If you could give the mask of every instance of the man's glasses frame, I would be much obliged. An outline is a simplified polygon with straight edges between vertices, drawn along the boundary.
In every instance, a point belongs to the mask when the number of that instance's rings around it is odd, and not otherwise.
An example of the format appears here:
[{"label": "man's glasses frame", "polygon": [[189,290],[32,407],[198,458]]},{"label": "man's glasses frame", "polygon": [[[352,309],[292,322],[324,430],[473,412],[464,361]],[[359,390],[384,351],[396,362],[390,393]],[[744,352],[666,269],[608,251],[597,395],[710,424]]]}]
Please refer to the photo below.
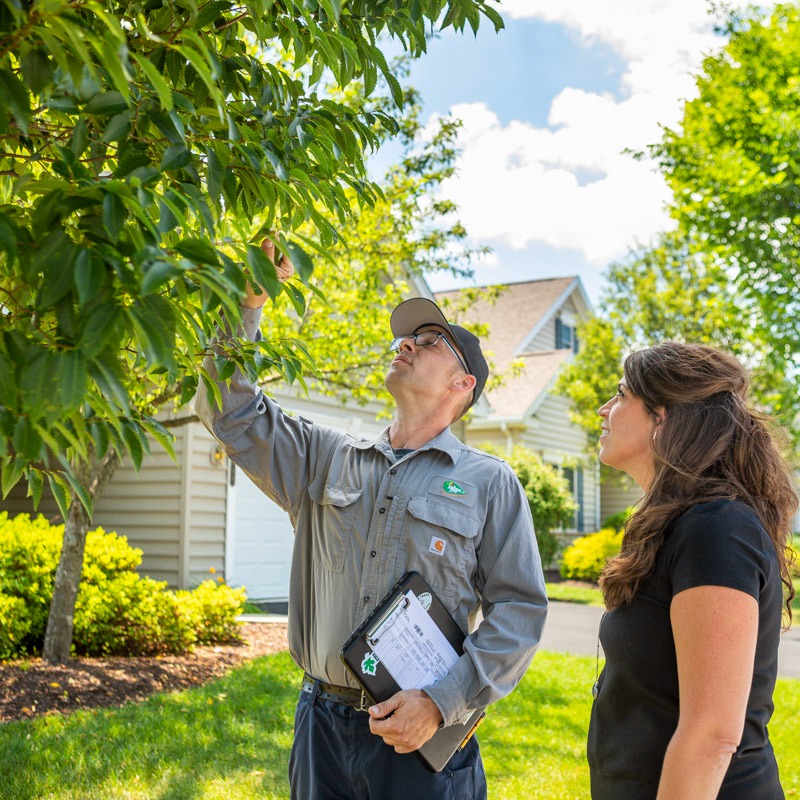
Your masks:
[{"label": "man's glasses frame", "polygon": [[469,369],[464,361],[447,339],[444,333],[436,331],[424,331],[417,334],[409,334],[396,337],[392,342],[390,346],[390,351],[399,351],[403,341],[407,339],[413,339],[416,347],[420,347],[435,346],[441,338],[450,350],[466,373],[471,374]]}]

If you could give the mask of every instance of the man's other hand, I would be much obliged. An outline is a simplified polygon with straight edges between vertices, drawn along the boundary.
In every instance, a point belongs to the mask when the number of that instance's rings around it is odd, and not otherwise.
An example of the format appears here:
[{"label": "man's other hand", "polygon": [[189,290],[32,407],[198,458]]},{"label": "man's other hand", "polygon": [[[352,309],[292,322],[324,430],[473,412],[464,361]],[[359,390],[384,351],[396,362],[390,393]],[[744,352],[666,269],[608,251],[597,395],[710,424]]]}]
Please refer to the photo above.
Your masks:
[{"label": "man's other hand", "polygon": [[[269,238],[265,238],[261,244],[261,248],[267,257],[275,266],[277,277],[280,282],[284,282],[294,274],[294,268],[292,263],[285,254],[282,254],[280,260],[275,264],[275,244]],[[262,308],[268,296],[264,291],[253,287],[248,279],[246,283],[246,294],[241,306],[251,308]]]},{"label": "man's other hand", "polygon": [[400,691],[387,700],[369,708],[371,733],[382,737],[385,743],[393,747],[397,753],[409,753],[416,750],[432,737],[443,721],[439,710],[427,694],[420,689]]}]

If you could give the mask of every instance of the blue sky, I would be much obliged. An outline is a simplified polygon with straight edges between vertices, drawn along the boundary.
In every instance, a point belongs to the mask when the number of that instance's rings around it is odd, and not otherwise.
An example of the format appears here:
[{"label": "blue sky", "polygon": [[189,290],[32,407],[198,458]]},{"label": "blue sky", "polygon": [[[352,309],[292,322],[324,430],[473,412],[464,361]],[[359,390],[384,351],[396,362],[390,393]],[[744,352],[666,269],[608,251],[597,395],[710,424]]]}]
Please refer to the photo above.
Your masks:
[{"label": "blue sky", "polygon": [[[579,274],[591,299],[597,302],[608,265],[672,224],[663,208],[670,195],[652,164],[633,161],[624,149],[639,150],[660,139],[661,125],[677,125],[683,100],[694,95],[694,78],[704,54],[724,44],[714,34],[706,0],[509,0],[498,5],[507,27],[497,35],[485,21],[478,35],[446,33],[429,44],[429,53],[413,65],[409,82],[421,91],[426,122],[450,111],[463,120],[456,176],[442,187],[442,194],[455,201],[473,244],[490,245],[494,253],[476,267],[475,285]],[[448,276],[430,276],[433,290],[454,288],[466,283]]]}]

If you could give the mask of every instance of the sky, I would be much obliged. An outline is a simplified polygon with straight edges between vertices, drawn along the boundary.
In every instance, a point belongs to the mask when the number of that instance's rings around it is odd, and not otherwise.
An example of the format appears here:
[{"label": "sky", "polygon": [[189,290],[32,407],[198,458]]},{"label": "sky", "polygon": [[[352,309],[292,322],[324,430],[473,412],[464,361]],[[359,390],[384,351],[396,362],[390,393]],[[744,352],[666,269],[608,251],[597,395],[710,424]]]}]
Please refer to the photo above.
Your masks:
[{"label": "sky", "polygon": [[442,185],[440,194],[456,202],[472,245],[488,245],[494,252],[476,264],[472,281],[441,274],[427,276],[433,290],[579,275],[592,303],[598,303],[607,266],[673,226],[665,209],[670,193],[651,161],[636,161],[627,151],[639,151],[660,140],[662,128],[678,126],[684,101],[695,95],[695,78],[705,55],[724,47],[724,40],[713,32],[714,19],[705,0],[507,0],[498,6],[507,27],[495,35],[488,20],[483,20],[478,36],[448,32],[430,42],[428,54],[413,64],[409,82],[422,93],[424,121],[431,126],[438,115],[451,113],[462,120],[455,176]]}]

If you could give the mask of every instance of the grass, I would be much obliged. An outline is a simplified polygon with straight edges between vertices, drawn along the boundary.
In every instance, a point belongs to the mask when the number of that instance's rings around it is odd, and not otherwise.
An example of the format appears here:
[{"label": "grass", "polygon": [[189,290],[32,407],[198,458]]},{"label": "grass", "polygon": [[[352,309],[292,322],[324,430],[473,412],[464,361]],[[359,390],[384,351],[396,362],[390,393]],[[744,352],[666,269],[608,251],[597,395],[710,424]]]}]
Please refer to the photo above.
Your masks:
[{"label": "grass", "polygon": [[[153,697],[143,702],[123,707],[0,725],[0,799],[5,800],[271,800],[285,800],[289,795],[286,775],[299,673],[285,652],[249,662],[225,677],[197,689]],[[595,666],[593,658],[539,652],[524,680],[512,695],[494,706],[479,732],[492,800],[558,800],[588,798],[588,773],[584,754]],[[776,711],[770,729],[788,798],[800,797],[800,681],[780,680],[776,692]]]},{"label": "grass", "polygon": [[598,588],[588,584],[584,585],[575,585],[567,583],[555,582],[546,582],[546,588],[547,596],[551,600],[598,606],[604,606],[602,594]]}]

